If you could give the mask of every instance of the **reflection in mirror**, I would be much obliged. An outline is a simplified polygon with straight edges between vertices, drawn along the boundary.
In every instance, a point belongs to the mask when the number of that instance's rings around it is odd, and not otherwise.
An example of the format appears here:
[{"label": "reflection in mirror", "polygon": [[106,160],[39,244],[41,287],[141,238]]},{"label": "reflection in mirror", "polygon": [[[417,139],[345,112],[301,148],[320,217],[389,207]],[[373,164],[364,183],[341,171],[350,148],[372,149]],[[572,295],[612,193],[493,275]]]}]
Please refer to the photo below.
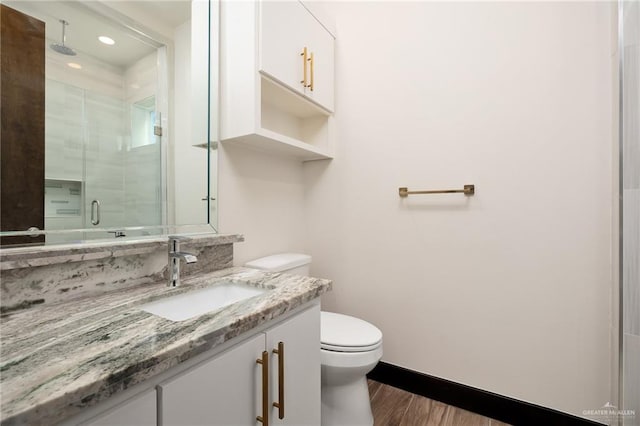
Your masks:
[{"label": "reflection in mirror", "polygon": [[[43,242],[43,237],[15,236],[15,231],[45,229],[44,241],[48,244],[102,238],[138,237],[166,232],[167,226],[209,224],[215,228],[216,208],[216,152],[208,138],[209,114],[209,1],[36,1],[2,1],[2,85],[16,90],[14,98],[3,96],[2,169],[11,169],[11,173],[2,175],[2,245]],[[26,97],[35,108],[31,113],[10,116],[17,98],[22,98],[17,80],[24,72],[4,65],[25,54],[18,42],[31,38],[29,50],[34,63],[43,58],[43,69],[25,64],[31,86]],[[36,159],[43,156],[44,161],[37,173],[20,171],[38,168]],[[14,121],[13,133],[5,132],[5,119]],[[14,11],[17,19],[26,19],[25,24],[9,20]],[[37,108],[41,97],[44,105],[43,115]],[[44,91],[36,91],[40,80]]]},{"label": "reflection in mirror", "polygon": [[156,104],[155,95],[153,95],[132,104],[131,109],[131,144],[132,148],[137,148],[143,146],[156,144],[155,123],[156,125]]}]

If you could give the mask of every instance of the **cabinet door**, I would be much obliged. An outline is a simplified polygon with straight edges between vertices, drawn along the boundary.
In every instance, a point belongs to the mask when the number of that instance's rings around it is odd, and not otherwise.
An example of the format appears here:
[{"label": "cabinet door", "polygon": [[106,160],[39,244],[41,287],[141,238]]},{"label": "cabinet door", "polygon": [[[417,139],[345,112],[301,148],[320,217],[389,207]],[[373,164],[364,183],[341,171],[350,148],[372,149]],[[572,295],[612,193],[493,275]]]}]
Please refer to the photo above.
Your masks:
[{"label": "cabinet door", "polygon": [[307,32],[313,18],[305,8],[298,1],[262,1],[260,5],[260,70],[274,79],[288,86],[300,94],[304,94],[303,75],[305,65],[301,54],[304,48],[310,49]]},{"label": "cabinet door", "polygon": [[[334,72],[334,38],[299,1],[263,1],[260,5],[260,69],[263,73],[288,86],[295,91],[309,97],[329,110],[333,112]],[[313,52],[313,92],[309,86],[311,82],[312,77],[310,58]],[[305,63],[302,54],[306,46],[309,60]],[[307,87],[303,83],[305,75],[305,67],[307,75],[306,83]]]},{"label": "cabinet door", "polygon": [[88,426],[115,426],[119,425],[126,426],[157,426],[156,394],[155,390],[150,390],[118,406],[95,419],[84,424]]},{"label": "cabinet door", "polygon": [[320,376],[321,371],[320,360],[320,306],[315,306],[283,323],[268,330],[266,334],[267,344],[267,349],[271,354],[271,400],[279,403],[279,354],[274,354],[273,350],[278,348],[279,342],[283,342],[284,351],[284,419],[279,419],[278,408],[273,407],[271,412],[270,421],[272,425],[320,425],[320,409],[321,405],[320,394],[321,387]]},{"label": "cabinet door", "polygon": [[305,89],[305,94],[319,104],[323,106],[330,111],[334,111],[334,37],[321,25],[315,20],[314,25],[310,25],[307,29],[307,37],[310,48],[310,54],[313,53],[313,75],[309,74],[310,83],[313,76],[313,89],[312,91],[310,86]]},{"label": "cabinet door", "polygon": [[162,421],[164,426],[179,425],[223,425],[227,426],[256,424],[256,417],[261,411],[260,401],[261,389],[260,382],[261,366],[256,363],[265,347],[265,336],[261,334],[228,350],[170,381],[160,386],[162,390]]}]

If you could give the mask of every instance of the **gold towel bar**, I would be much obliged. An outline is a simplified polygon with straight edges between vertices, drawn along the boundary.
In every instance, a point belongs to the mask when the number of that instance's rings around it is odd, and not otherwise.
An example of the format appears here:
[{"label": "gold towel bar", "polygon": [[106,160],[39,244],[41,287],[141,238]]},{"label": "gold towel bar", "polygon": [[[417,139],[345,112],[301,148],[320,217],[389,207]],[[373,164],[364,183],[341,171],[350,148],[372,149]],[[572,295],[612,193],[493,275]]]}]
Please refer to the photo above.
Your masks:
[{"label": "gold towel bar", "polygon": [[440,190],[418,191],[409,191],[407,187],[403,187],[399,188],[399,197],[407,197],[408,195],[423,194],[431,194],[454,193],[463,193],[468,196],[475,195],[475,185],[470,184],[468,185],[464,185],[464,189]]}]

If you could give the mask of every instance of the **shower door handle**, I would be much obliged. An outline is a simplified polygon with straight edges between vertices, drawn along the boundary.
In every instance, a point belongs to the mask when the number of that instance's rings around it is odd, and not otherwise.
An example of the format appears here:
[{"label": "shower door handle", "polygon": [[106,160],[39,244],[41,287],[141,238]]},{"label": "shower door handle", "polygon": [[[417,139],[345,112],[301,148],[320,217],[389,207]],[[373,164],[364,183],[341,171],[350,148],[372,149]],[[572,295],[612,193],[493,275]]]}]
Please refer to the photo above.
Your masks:
[{"label": "shower door handle", "polygon": [[91,203],[91,222],[94,226],[99,224],[100,222],[100,204],[99,200],[93,200]]}]

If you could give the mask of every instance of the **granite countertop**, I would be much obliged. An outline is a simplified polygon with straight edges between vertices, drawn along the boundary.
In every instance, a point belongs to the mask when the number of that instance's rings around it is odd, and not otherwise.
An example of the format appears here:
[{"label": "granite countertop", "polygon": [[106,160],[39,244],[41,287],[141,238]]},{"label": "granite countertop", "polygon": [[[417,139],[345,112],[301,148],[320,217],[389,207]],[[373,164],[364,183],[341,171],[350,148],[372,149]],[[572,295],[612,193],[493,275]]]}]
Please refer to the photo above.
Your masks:
[{"label": "granite countertop", "polygon": [[[0,393],[2,425],[27,424],[53,424],[78,413],[84,408],[94,405],[117,392],[128,388],[229,340],[316,298],[332,288],[329,280],[275,273],[261,272],[239,268],[230,268],[184,279],[181,287],[170,289],[163,283],[145,284],[92,297],[23,310],[0,317]],[[140,305],[169,296],[230,281],[243,283],[273,290],[261,295],[188,320],[174,322],[140,310]]]},{"label": "granite countertop", "polygon": [[[50,246],[34,246],[20,247],[0,250],[0,269],[4,271],[14,269],[34,267],[64,263],[77,262],[141,254],[147,253],[157,249],[167,249],[167,236],[158,237],[138,238],[134,240],[126,240],[122,241],[104,240],[79,244],[62,244]],[[195,235],[186,235],[190,247],[218,245],[240,242],[244,241],[244,236],[237,234],[199,234]]]}]

